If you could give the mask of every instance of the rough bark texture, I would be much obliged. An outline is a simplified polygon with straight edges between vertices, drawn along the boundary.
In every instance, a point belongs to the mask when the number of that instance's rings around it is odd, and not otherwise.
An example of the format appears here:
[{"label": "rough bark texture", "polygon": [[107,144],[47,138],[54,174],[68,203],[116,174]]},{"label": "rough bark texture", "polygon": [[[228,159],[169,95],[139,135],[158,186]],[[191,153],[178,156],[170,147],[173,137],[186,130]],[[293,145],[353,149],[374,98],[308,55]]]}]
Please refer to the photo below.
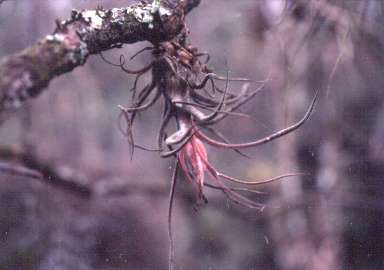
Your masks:
[{"label": "rough bark texture", "polygon": [[199,0],[181,1],[176,8],[171,8],[149,4],[136,4],[126,8],[117,8],[109,10],[100,9],[96,10],[72,11],[70,19],[56,22],[57,26],[53,34],[47,36],[32,46],[19,53],[7,57],[0,62],[0,124],[7,115],[21,106],[24,101],[40,94],[53,78],[70,71],[86,62],[89,55],[96,54],[109,49],[121,46],[123,44],[130,44],[140,41],[149,41],[153,43],[157,43],[174,38],[184,27],[184,15],[190,11],[199,4]]}]

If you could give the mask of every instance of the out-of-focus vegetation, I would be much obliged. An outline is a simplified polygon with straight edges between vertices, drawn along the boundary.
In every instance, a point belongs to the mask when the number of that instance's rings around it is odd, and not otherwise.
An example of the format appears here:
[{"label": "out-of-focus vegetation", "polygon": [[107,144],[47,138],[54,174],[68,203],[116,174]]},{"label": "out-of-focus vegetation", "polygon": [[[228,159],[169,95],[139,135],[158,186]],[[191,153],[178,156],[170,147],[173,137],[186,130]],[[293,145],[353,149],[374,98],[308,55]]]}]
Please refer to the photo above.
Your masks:
[{"label": "out-of-focus vegetation", "polygon": [[[261,189],[267,194],[255,195],[255,199],[266,204],[266,210],[261,214],[226,202],[221,193],[208,193],[209,203],[195,213],[193,191],[187,181],[181,181],[176,197],[174,222],[177,269],[293,269],[333,270],[340,269],[372,270],[384,268],[383,198],[384,152],[384,77],[381,73],[384,62],[384,3],[375,0],[357,1],[241,0],[237,1],[203,0],[201,5],[187,17],[191,42],[200,49],[211,53],[211,64],[217,73],[226,74],[226,61],[232,75],[259,80],[271,77],[263,92],[240,110],[251,115],[251,119],[229,118],[218,126],[234,142],[245,141],[284,127],[302,116],[316,88],[321,90],[320,101],[311,120],[298,131],[275,142],[246,152],[253,158],[246,159],[230,151],[209,150],[211,161],[219,169],[234,176],[255,180],[289,172],[308,172],[309,176],[293,178],[270,184]],[[166,227],[167,197],[171,175],[170,160],[163,160],[156,154],[137,150],[131,161],[127,141],[117,128],[118,104],[129,104],[133,78],[94,56],[84,66],[54,80],[44,94],[30,103],[0,128],[0,145],[26,147],[65,175],[72,175],[84,184],[94,186],[98,194],[89,198],[31,179],[0,174],[0,269],[47,270],[66,269],[167,269],[167,238]],[[51,32],[56,18],[68,18],[71,9],[94,8],[99,4],[107,8],[127,5],[133,1],[13,0],[0,5],[0,57],[19,51]],[[137,119],[134,130],[138,143],[155,146],[160,110],[159,104]],[[128,57],[147,44],[142,43],[109,51],[104,55],[116,63],[121,53]],[[141,67],[150,61],[150,55],[144,53],[130,63],[129,67]],[[151,78],[143,78],[142,85]]]}]

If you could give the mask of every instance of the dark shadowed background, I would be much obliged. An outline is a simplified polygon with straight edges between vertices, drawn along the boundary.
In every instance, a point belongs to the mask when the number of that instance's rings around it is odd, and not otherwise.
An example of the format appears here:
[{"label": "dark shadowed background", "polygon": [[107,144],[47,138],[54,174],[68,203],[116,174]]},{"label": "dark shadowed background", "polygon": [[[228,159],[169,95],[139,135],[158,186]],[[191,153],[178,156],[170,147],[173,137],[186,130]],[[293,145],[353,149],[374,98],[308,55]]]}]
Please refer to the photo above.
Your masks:
[{"label": "dark shadowed background", "polygon": [[[193,188],[181,177],[175,202],[174,223],[177,269],[246,270],[268,269],[295,270],[384,270],[384,176],[384,5],[382,1],[304,0],[202,0],[202,4],[189,15],[187,20],[192,44],[211,55],[210,65],[217,73],[245,77],[255,80],[270,78],[263,91],[239,111],[252,115],[250,119],[230,117],[218,126],[234,142],[250,140],[284,127],[302,117],[316,90],[321,90],[320,99],[311,120],[296,132],[269,144],[245,152],[253,158],[246,159],[230,151],[208,148],[211,162],[220,170],[238,178],[256,180],[291,172],[307,172],[308,176],[294,177],[260,187],[265,194],[253,195],[253,199],[266,204],[266,209],[260,213],[229,203],[221,192],[207,191],[209,203],[195,212]],[[54,80],[47,91],[24,107],[0,128],[0,148],[25,149],[35,154],[26,158],[35,159],[80,185],[91,186],[95,194],[91,196],[50,183],[24,177],[0,174],[0,270],[72,270],[167,269],[168,248],[167,235],[167,209],[172,160],[161,159],[158,154],[136,150],[131,160],[127,140],[117,128],[119,111],[117,105],[129,105],[133,77],[106,63],[98,56],[92,56],[84,66]],[[95,8],[100,5],[106,8],[126,6],[133,1],[113,0],[9,0],[0,5],[0,57],[19,51],[53,31],[55,18],[67,19],[72,9]],[[134,130],[137,142],[155,147],[160,114],[160,103],[139,116]],[[109,61],[118,62],[121,53],[128,58],[147,43],[141,43],[109,51],[104,54]],[[128,64],[133,68],[142,67],[152,59],[150,53],[144,53]],[[231,91],[241,91],[242,84],[230,83]],[[260,84],[255,82],[250,86],[256,89]],[[150,81],[147,76],[140,84]]]}]

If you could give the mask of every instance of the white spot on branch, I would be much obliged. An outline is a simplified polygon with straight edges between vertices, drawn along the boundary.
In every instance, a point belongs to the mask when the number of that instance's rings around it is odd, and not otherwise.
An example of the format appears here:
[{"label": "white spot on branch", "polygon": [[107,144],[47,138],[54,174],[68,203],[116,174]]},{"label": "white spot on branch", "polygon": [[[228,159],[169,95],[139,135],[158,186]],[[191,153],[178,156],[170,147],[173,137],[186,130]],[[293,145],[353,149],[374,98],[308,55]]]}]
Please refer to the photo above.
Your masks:
[{"label": "white spot on branch", "polygon": [[105,15],[105,12],[101,11],[89,10],[87,10],[82,12],[82,17],[89,22],[91,27],[97,29],[101,29],[103,24],[103,19]]},{"label": "white spot on branch", "polygon": [[46,38],[47,41],[51,42],[55,42],[60,43],[64,42],[65,39],[64,35],[63,35],[59,33],[56,33],[52,35],[47,35]]},{"label": "white spot on branch", "polygon": [[171,11],[160,5],[160,1],[155,1],[151,4],[145,5],[138,5],[138,6],[127,9],[127,13],[131,13],[135,18],[138,21],[142,23],[146,23],[150,29],[153,28],[154,14],[158,13],[161,16],[169,16],[172,14]]}]

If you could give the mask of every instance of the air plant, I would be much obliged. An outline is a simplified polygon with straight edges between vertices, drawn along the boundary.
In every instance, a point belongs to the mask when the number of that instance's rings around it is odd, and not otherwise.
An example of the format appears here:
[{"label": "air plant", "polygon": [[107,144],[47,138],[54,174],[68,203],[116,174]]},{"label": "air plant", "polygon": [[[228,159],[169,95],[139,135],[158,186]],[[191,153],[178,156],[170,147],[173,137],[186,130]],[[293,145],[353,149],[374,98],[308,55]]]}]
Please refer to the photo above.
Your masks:
[{"label": "air plant", "polygon": [[[120,124],[120,128],[126,136],[131,147],[131,156],[135,148],[159,152],[162,158],[174,157],[175,161],[172,179],[169,204],[168,219],[170,247],[170,269],[173,269],[173,246],[171,220],[172,210],[178,170],[180,169],[196,190],[197,204],[209,202],[204,194],[204,187],[220,190],[231,202],[262,211],[265,205],[256,202],[239,193],[241,191],[254,191],[248,188],[230,187],[225,184],[222,179],[249,187],[273,181],[290,176],[299,175],[299,173],[287,174],[261,181],[253,182],[240,180],[222,173],[212,166],[209,160],[205,145],[206,144],[219,148],[232,149],[242,155],[239,149],[254,147],[264,144],[281,137],[299,128],[309,119],[317,99],[317,93],[303,118],[294,124],[263,138],[254,141],[243,143],[231,143],[213,126],[231,115],[243,117],[244,115],[236,111],[239,107],[248,102],[259,93],[265,83],[255,90],[249,90],[249,80],[244,78],[229,78],[228,73],[225,77],[215,74],[207,65],[209,61],[209,54],[197,51],[199,50],[186,42],[186,31],[174,40],[156,44],[152,47],[146,47],[131,57],[131,59],[144,51],[151,50],[153,57],[152,63],[139,70],[131,70],[127,68],[125,58],[121,55],[119,64],[114,64],[103,58],[108,63],[120,67],[123,71],[136,76],[132,89],[132,95],[133,105],[129,107],[119,106],[121,111],[120,118],[125,120],[126,127]],[[164,105],[158,132],[157,149],[150,149],[134,142],[133,125],[137,114],[148,109],[161,99]],[[139,91],[137,88],[139,79],[148,72],[152,72],[152,81]],[[233,81],[245,82],[240,93],[229,92],[229,83]],[[171,120],[175,120],[177,129],[168,135],[171,124]],[[217,81],[225,81],[225,86],[224,90],[217,86]],[[210,182],[204,181],[207,173],[210,178]],[[212,134],[215,138],[208,136],[206,132]]]}]

